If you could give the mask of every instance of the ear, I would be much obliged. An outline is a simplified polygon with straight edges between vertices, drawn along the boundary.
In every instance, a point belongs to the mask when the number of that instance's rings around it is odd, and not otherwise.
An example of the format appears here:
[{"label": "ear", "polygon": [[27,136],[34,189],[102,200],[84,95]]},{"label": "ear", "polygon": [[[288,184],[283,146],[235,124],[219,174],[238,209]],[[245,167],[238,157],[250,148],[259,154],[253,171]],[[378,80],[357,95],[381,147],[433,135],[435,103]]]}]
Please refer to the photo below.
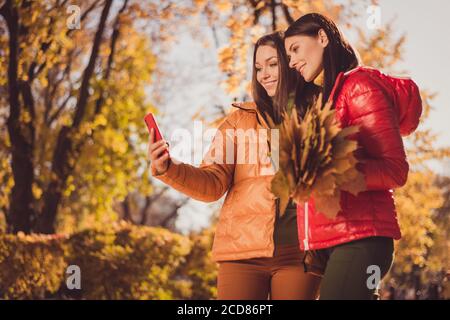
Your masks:
[{"label": "ear", "polygon": [[324,48],[328,45],[329,41],[328,37],[326,33],[323,29],[320,29],[318,33],[318,37],[320,45]]}]

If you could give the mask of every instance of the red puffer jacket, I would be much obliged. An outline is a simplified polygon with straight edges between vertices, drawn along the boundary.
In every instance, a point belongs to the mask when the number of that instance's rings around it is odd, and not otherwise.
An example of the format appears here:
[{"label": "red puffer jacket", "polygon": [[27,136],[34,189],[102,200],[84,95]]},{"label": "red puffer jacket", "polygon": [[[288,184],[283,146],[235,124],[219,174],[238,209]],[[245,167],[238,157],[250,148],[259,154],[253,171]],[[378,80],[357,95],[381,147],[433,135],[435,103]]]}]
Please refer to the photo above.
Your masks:
[{"label": "red puffer jacket", "polygon": [[359,67],[346,73],[340,73],[330,96],[335,102],[336,116],[342,127],[358,125],[360,130],[356,137],[361,152],[356,155],[363,161],[359,168],[365,175],[367,190],[355,196],[347,192],[342,191],[340,201],[341,209],[335,219],[329,219],[319,212],[315,212],[313,199],[303,205],[297,205],[298,221],[298,232],[302,250],[310,250],[326,248],[358,239],[374,236],[383,236],[400,239],[401,235],[397,219],[392,189],[403,186],[406,182],[409,168],[401,136],[409,135],[417,128],[422,110],[422,103],[417,85],[411,79],[390,77],[375,69]]}]

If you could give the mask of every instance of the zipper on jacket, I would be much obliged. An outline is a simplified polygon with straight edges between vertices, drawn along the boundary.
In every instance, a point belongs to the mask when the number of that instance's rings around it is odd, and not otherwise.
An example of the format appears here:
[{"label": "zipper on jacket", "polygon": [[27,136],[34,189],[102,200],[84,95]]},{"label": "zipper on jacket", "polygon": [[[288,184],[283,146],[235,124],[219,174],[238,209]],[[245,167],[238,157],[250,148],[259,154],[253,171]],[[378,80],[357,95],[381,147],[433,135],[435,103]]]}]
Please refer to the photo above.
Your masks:
[{"label": "zipper on jacket", "polygon": [[308,225],[308,202],[305,202],[304,205],[304,233],[305,233],[303,242],[305,251],[309,250],[308,230],[309,226]]},{"label": "zipper on jacket", "polygon": [[277,220],[277,219],[279,216],[279,208],[280,200],[281,199],[277,198],[275,200],[275,215],[274,228],[274,232],[272,236],[273,249],[272,253],[272,257],[276,256],[275,255],[275,227]]}]

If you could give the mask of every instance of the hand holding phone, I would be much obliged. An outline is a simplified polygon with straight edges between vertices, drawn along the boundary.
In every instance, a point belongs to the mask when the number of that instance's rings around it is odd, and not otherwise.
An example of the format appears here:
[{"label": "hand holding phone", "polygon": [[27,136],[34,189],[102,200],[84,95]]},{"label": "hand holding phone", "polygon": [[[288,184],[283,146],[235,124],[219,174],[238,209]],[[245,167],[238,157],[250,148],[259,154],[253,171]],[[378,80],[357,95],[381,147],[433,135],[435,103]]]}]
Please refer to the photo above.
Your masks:
[{"label": "hand holding phone", "polygon": [[164,139],[160,131],[155,118],[152,113],[147,114],[144,119],[150,134],[150,137],[148,151],[148,157],[151,162],[151,166],[155,169],[157,174],[162,174],[166,172],[168,168],[170,156],[168,150],[168,143]]}]

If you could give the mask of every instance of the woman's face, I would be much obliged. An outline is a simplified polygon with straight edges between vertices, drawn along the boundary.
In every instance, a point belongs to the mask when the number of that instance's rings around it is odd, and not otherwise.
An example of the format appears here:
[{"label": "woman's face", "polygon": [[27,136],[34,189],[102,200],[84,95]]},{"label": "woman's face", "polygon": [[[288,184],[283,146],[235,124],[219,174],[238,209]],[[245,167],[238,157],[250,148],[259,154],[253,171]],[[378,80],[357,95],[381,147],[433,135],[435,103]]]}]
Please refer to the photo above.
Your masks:
[{"label": "woman's face", "polygon": [[273,97],[275,96],[278,83],[279,68],[278,65],[278,55],[276,49],[267,45],[263,45],[258,47],[256,54],[255,65],[256,77],[257,81],[261,84],[266,91],[269,97]]},{"label": "woman's face", "polygon": [[289,60],[289,66],[299,72],[306,82],[311,82],[318,76],[323,69],[323,56],[324,50],[328,43],[328,39],[324,31],[320,29],[318,36],[314,37],[305,35],[297,35],[289,37],[285,39],[285,47]]}]

